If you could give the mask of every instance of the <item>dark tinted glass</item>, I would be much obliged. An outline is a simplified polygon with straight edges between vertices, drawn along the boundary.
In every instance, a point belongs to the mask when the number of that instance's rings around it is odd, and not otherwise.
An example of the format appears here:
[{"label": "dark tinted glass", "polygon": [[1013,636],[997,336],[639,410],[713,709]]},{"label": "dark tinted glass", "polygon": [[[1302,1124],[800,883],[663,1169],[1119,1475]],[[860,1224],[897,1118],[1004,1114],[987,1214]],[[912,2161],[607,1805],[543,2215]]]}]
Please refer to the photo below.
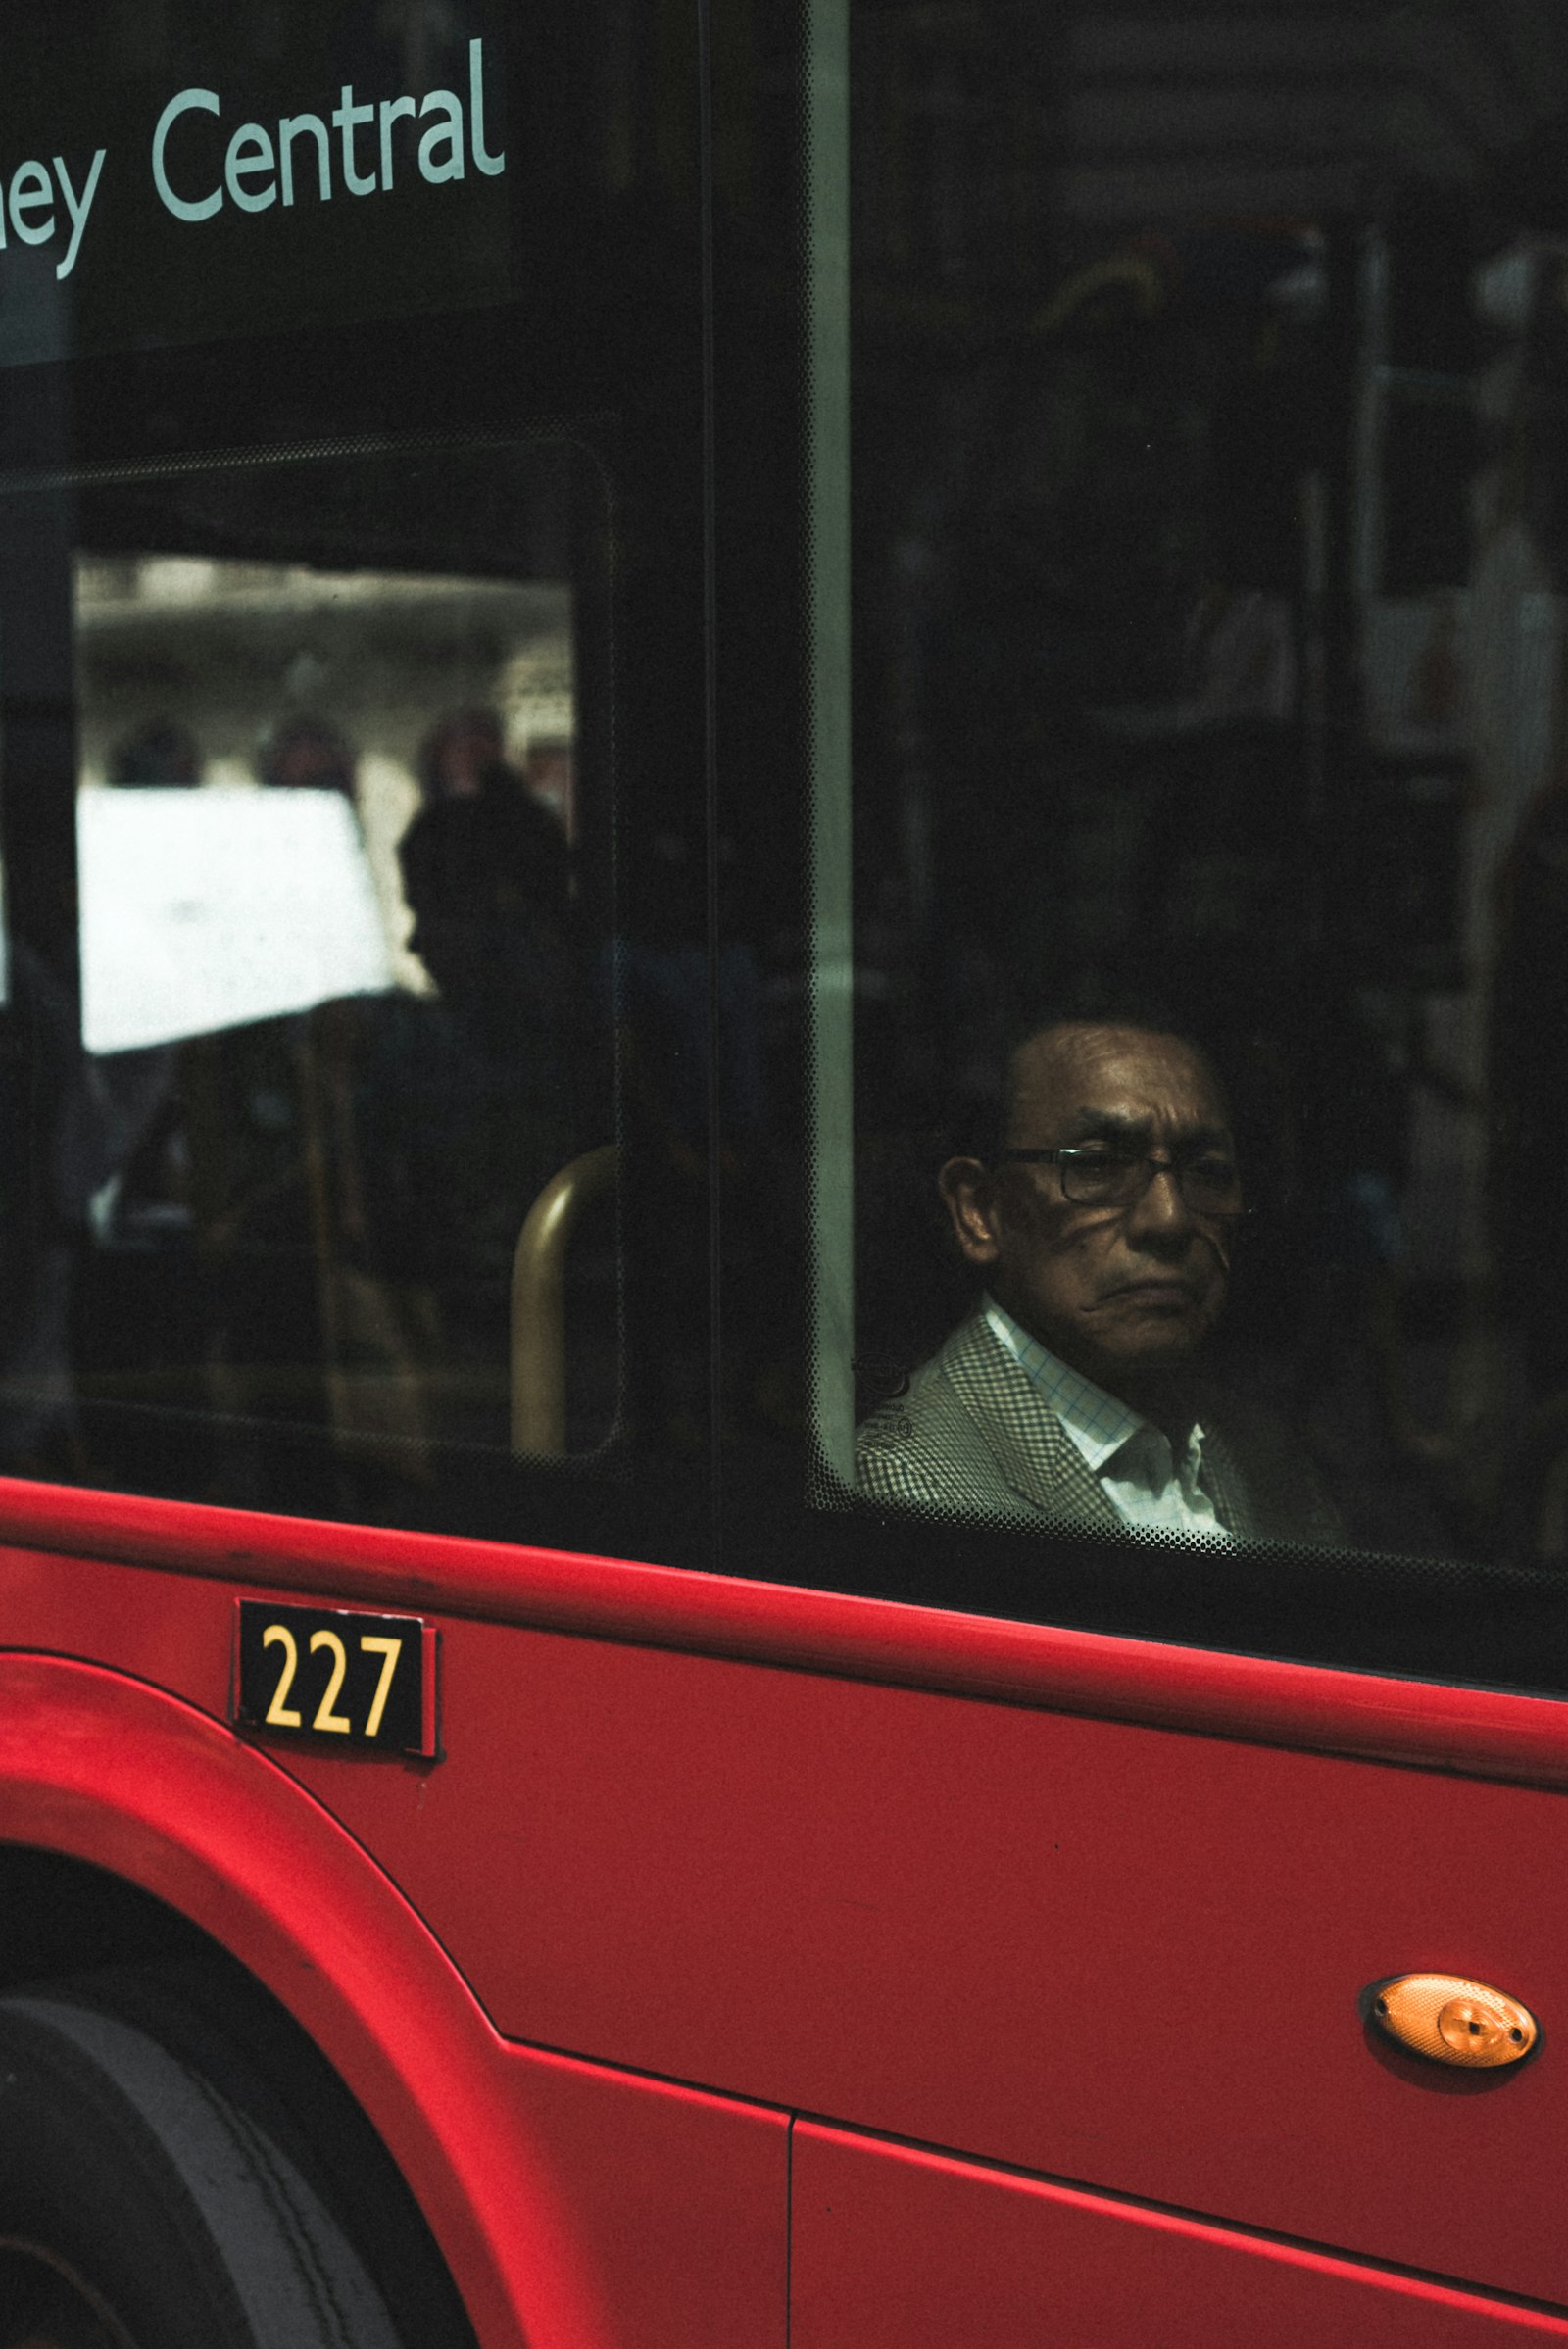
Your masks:
[{"label": "dark tinted glass", "polygon": [[[847,1585],[1182,1638],[1553,1685],[1564,1532],[1559,954],[1561,556],[1554,429],[1564,365],[1558,128],[1568,97],[1568,32],[1542,7],[1371,12],[851,4],[812,12],[816,146],[806,176],[807,491],[816,567],[803,623],[811,828],[800,851],[807,982],[804,1386],[817,1521],[788,1538]],[[1246,1221],[1217,1226],[1185,1174],[1234,1152]],[[760,1305],[756,1267],[736,1266],[734,1327],[781,1316],[788,1276]],[[1068,1148],[1120,1154],[1114,1186],[1036,1155]],[[849,643],[851,718],[833,735],[838,642]],[[841,546],[820,505],[830,478],[848,521]],[[746,220],[737,211],[729,251],[746,278]]]},{"label": "dark tinted glass", "polygon": [[817,1],[799,17],[658,8],[148,9],[83,8],[69,74],[34,9],[10,8],[0,262],[0,732],[4,732],[6,1465],[31,1472],[598,1547],[1164,1636],[1553,1686],[1565,1532],[1558,1086],[1560,191],[1568,48],[1545,9],[1179,12]]},{"label": "dark tinted glass", "polygon": [[0,11],[11,59],[0,208],[0,671],[8,988],[0,1034],[6,1325],[0,1348],[0,1462],[6,1470],[210,1499],[707,1561],[710,1539],[704,763],[669,756],[704,731],[701,230],[695,24],[612,5],[564,22],[480,1],[454,9],[85,7],[67,60],[30,7]]}]

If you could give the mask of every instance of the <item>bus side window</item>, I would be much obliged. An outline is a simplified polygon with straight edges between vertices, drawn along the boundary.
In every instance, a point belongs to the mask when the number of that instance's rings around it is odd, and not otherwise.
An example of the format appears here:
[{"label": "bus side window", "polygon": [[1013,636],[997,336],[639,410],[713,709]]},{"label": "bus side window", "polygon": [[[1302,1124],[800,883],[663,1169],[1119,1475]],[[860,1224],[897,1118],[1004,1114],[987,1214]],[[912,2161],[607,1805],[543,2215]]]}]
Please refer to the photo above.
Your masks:
[{"label": "bus side window", "polygon": [[[584,1150],[612,1143],[608,941],[590,929],[611,826],[609,779],[576,760],[579,607],[598,587],[572,576],[574,539],[550,523],[592,493],[562,455],[455,452],[393,462],[375,454],[146,483],[83,500],[70,580],[77,679],[81,1048],[60,1044],[54,1129],[33,1142],[54,1182],[62,1291],[14,1348],[4,1406],[13,1463],[142,1483],[157,1460],[204,1497],[400,1514],[429,1506],[463,1455],[508,1456],[513,1436],[511,1272],[520,1232],[540,1192]],[[619,1380],[612,1214],[600,1214],[580,1236],[564,1449],[591,1455],[615,1426]],[[534,549],[531,569],[494,560],[507,543]]]}]

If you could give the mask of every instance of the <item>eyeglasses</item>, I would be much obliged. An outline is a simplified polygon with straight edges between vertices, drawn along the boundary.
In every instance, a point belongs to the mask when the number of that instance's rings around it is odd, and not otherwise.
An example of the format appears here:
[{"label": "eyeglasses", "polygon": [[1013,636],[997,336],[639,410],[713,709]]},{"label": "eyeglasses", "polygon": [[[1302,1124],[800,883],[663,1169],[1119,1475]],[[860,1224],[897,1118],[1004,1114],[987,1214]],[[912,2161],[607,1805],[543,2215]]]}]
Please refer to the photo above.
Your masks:
[{"label": "eyeglasses", "polygon": [[1209,1150],[1190,1158],[1175,1160],[1094,1144],[1051,1149],[1006,1149],[999,1154],[1003,1161],[1055,1165],[1064,1198],[1072,1203],[1125,1207],[1142,1196],[1156,1175],[1171,1175],[1186,1206],[1192,1213],[1211,1219],[1240,1219],[1251,1211],[1244,1205],[1240,1172],[1233,1159]]}]

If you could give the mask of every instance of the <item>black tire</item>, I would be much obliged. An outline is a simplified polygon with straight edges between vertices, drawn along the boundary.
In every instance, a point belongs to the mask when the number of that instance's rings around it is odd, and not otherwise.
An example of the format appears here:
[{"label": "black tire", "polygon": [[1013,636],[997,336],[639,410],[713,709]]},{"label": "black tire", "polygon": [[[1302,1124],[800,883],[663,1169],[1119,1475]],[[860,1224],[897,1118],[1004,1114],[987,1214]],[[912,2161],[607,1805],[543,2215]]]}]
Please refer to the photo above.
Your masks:
[{"label": "black tire", "polygon": [[275,2137],[197,2065],[113,2011],[41,1991],[0,1999],[0,2349],[402,2349],[383,2299],[320,2195]]}]

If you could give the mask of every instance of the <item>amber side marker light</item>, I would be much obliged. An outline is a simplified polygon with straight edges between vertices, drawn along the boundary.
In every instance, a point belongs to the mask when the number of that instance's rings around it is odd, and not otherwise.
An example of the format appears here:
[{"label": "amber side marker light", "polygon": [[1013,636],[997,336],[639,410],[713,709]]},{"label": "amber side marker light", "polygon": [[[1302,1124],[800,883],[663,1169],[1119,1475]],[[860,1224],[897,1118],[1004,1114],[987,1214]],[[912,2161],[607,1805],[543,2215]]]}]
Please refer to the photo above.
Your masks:
[{"label": "amber side marker light", "polygon": [[1471,2069],[1497,2068],[1518,2062],[1530,2053],[1540,2037],[1536,2020],[1525,2007],[1491,1985],[1451,1974],[1422,1973],[1401,1976],[1375,1985],[1369,1995],[1370,2018],[1387,2036],[1410,2051],[1446,2065]]}]

